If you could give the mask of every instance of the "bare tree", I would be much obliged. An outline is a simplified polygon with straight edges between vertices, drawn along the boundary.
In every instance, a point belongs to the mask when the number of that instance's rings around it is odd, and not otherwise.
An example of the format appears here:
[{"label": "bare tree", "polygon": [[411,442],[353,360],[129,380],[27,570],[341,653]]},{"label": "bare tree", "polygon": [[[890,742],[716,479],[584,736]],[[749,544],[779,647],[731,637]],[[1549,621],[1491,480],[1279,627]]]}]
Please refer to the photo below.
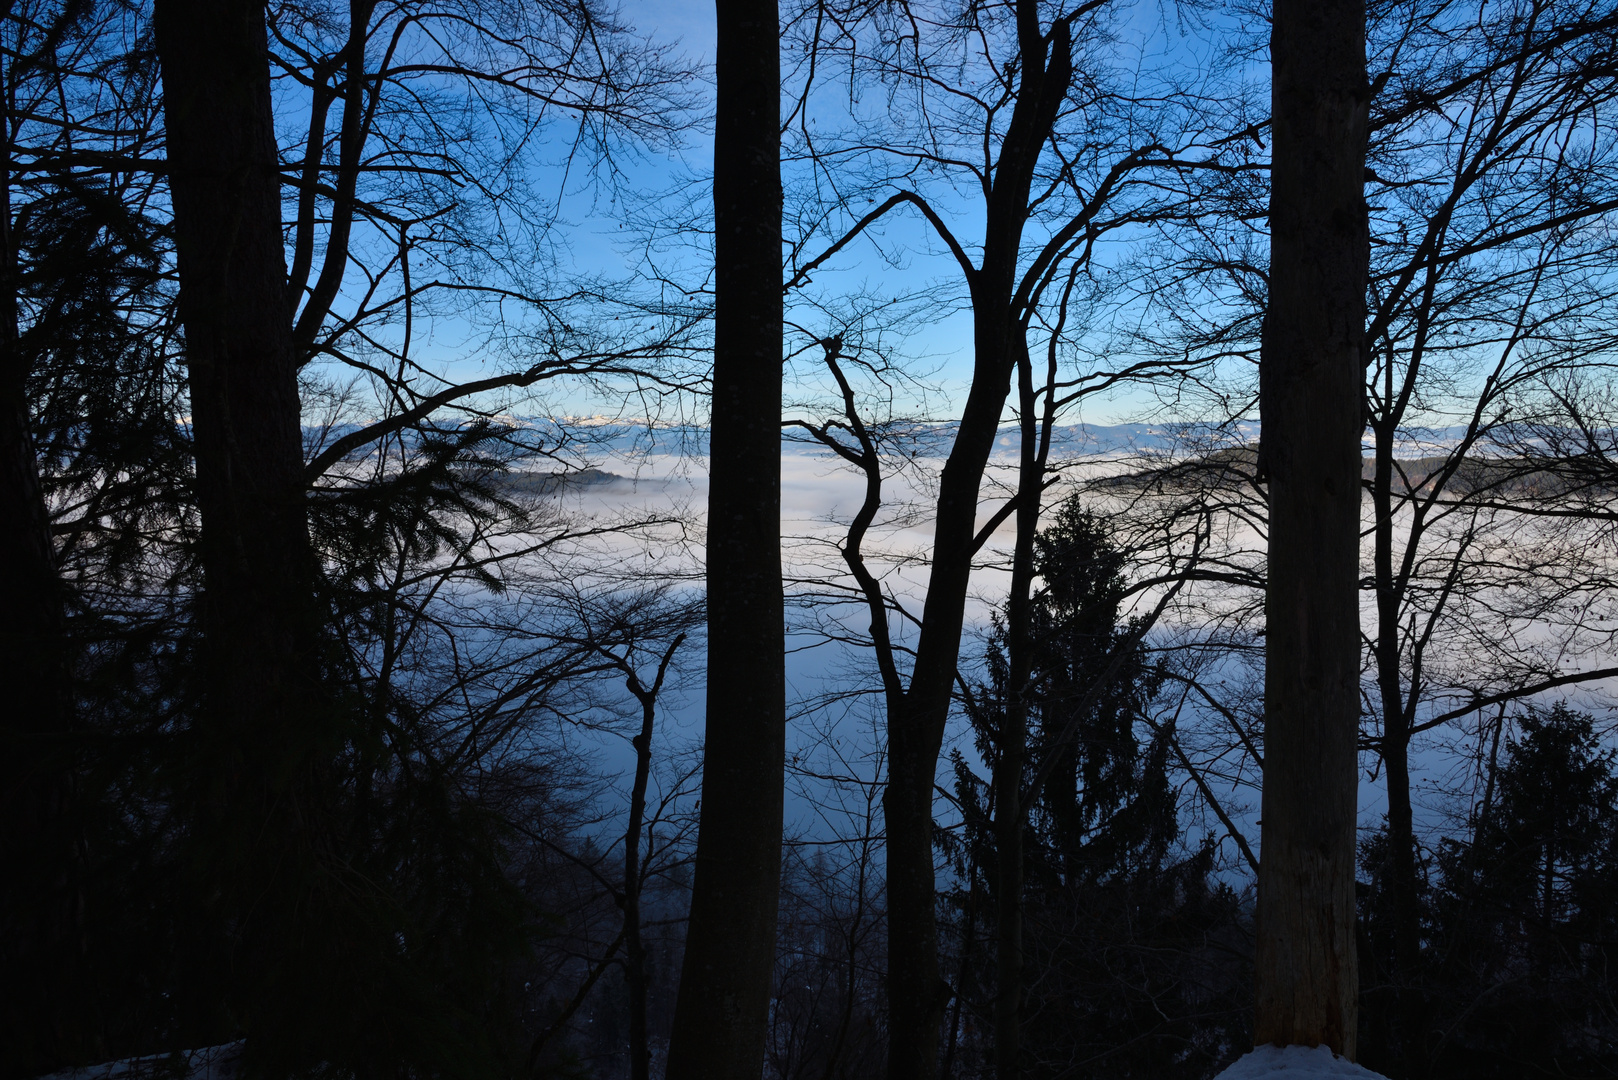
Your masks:
[{"label": "bare tree", "polygon": [[[776,976],[765,1074],[784,1080],[852,1080],[883,1075],[885,1067],[883,956],[885,946],[882,895],[880,808],[884,754],[877,711],[864,709],[866,695],[833,682],[825,695],[798,702],[792,720],[810,736],[793,744],[787,772],[798,804],[809,812],[786,842]],[[837,720],[857,715],[862,736],[853,737]]]},{"label": "bare tree", "polygon": [[648,684],[634,665],[632,640],[623,656],[608,651],[609,658],[624,673],[626,686],[641,708],[641,726],[632,741],[637,757],[625,830],[622,902],[626,953],[625,970],[630,999],[629,1048],[631,1080],[647,1080],[651,1072],[647,1020],[647,960],[642,927],[641,902],[646,873],[642,865],[642,837],[645,826],[647,793],[652,761],[651,743],[656,719],[656,704],[672,661],[687,634],[678,632],[658,659],[654,675]]},{"label": "bare tree", "polygon": [[[1360,1026],[1373,1040],[1364,1055],[1420,1053],[1401,1033],[1421,1030],[1419,972],[1423,966],[1413,748],[1479,708],[1607,677],[1605,632],[1586,617],[1611,580],[1605,557],[1596,552],[1599,510],[1561,476],[1547,451],[1556,437],[1527,446],[1561,412],[1544,388],[1580,375],[1592,387],[1607,379],[1603,353],[1612,337],[1604,223],[1612,212],[1608,140],[1593,133],[1611,85],[1602,63],[1611,31],[1604,9],[1528,4],[1461,12],[1415,5],[1379,10],[1371,32],[1370,198],[1372,236],[1365,406],[1372,437],[1362,481],[1369,496],[1361,590],[1377,614],[1363,631],[1363,746],[1376,752],[1389,797],[1388,881],[1394,951],[1363,976],[1377,1013]],[[1195,302],[1163,304],[1164,316],[1231,303],[1231,316],[1178,342],[1217,357],[1250,356],[1269,285],[1250,225],[1260,205],[1249,209],[1198,227],[1210,243],[1173,263],[1182,279],[1157,279],[1171,296],[1177,281],[1225,279]],[[1225,598],[1203,612],[1207,632],[1183,644],[1203,650],[1193,703],[1206,710],[1208,754],[1234,753],[1238,770],[1258,764],[1257,744],[1244,748],[1239,720],[1252,711],[1224,682],[1236,657],[1251,654],[1257,613],[1237,598],[1262,583],[1262,559],[1251,543],[1225,557],[1239,571],[1215,590]],[[1201,465],[1162,467],[1158,480],[1239,523],[1237,535],[1261,536],[1268,525],[1253,457],[1237,440],[1194,448]],[[1226,401],[1243,402],[1247,390],[1225,383]]]},{"label": "bare tree", "polygon": [[[365,474],[327,475],[350,455],[407,433],[432,446],[425,472],[383,470],[373,496],[377,506],[415,493],[499,509],[474,482],[469,499],[453,493],[458,481],[481,470],[444,457],[499,437],[498,424],[439,425],[435,412],[455,401],[488,410],[493,392],[591,366],[539,362],[507,375],[418,391],[412,341],[413,310],[425,294],[456,292],[461,283],[412,280],[409,259],[418,242],[398,212],[425,208],[428,222],[447,212],[432,199],[477,176],[487,205],[498,201],[491,176],[442,151],[455,134],[435,127],[437,112],[405,107],[436,79],[531,101],[541,80],[561,100],[573,70],[534,59],[549,44],[532,32],[501,38],[503,9],[441,14],[358,2],[340,20],[296,5],[276,9],[272,37],[260,6],[158,4],[155,36],[163,69],[167,135],[201,512],[202,614],[208,761],[200,771],[219,785],[201,799],[210,810],[200,859],[228,869],[226,901],[256,915],[239,925],[247,967],[297,979],[334,943],[360,951],[380,941],[342,923],[379,898],[368,889],[327,886],[359,872],[336,848],[337,756],[368,721],[342,688],[348,661],[334,646],[333,624],[354,612],[341,588],[329,590],[320,556],[343,563],[349,551],[316,550],[310,536],[309,484],[326,480],[315,525],[323,541],[337,535],[323,524],[364,519],[365,493],[353,490]],[[377,376],[384,415],[305,456],[299,368],[318,353]],[[297,1019],[308,997],[249,979],[246,1009],[258,1052],[324,1057],[317,1025]],[[272,63],[308,88],[313,114],[302,147],[296,217],[284,238],[281,170],[272,107]],[[392,220],[394,251],[373,263],[352,226]],[[433,253],[476,251],[477,236],[451,229]],[[365,280],[356,309],[338,313],[335,302],[356,277]],[[319,38],[333,24],[347,30],[332,52],[321,52]],[[328,133],[325,112],[340,97],[345,105],[338,132]],[[405,561],[424,552],[410,534],[395,552]],[[447,43],[467,47],[483,65],[442,53]],[[398,314],[403,334],[391,343],[378,330]],[[324,222],[324,259],[316,276],[312,253]],[[434,136],[405,149],[412,122]],[[518,126],[533,136],[540,119],[519,115]],[[248,903],[268,890],[288,903]],[[437,37],[423,24],[437,22],[453,32]],[[602,25],[599,46],[622,32]],[[571,103],[590,116],[592,100]]]},{"label": "bare tree", "polygon": [[[1606,588],[1599,559],[1589,559],[1589,523],[1535,514],[1547,502],[1573,507],[1564,484],[1509,466],[1509,448],[1540,387],[1580,367],[1594,374],[1612,331],[1609,292],[1596,281],[1610,260],[1601,224],[1618,206],[1610,180],[1612,141],[1593,134],[1615,87],[1601,60],[1615,32],[1609,12],[1531,4],[1482,10],[1453,25],[1389,19],[1380,33],[1388,67],[1372,118],[1379,209],[1372,227],[1382,242],[1373,261],[1367,404],[1375,448],[1367,479],[1374,515],[1371,579],[1377,615],[1367,639],[1379,733],[1371,737],[1387,776],[1389,889],[1394,915],[1395,1026],[1408,1030],[1392,1033],[1407,1068],[1421,1070],[1419,975],[1422,934],[1410,758],[1413,740],[1477,708],[1612,674],[1589,650],[1596,641],[1576,613]],[[1548,640],[1481,663],[1506,624],[1527,617],[1544,626]],[[1457,130],[1436,118],[1438,100],[1467,111],[1469,122]],[[1447,414],[1458,426],[1428,434]],[[1512,559],[1538,547],[1546,557]],[[1464,369],[1481,362],[1481,381]]]},{"label": "bare tree", "polygon": [[[473,4],[287,3],[271,11],[270,58],[288,107],[281,132],[289,311],[305,381],[330,381],[352,397],[340,418],[348,428],[311,448],[308,474],[312,483],[391,433],[471,420],[522,407],[538,410],[545,388],[565,381],[573,395],[591,389],[622,408],[638,400],[651,414],[665,396],[701,383],[698,366],[681,367],[706,306],[560,268],[565,254],[557,225],[570,176],[615,190],[617,155],[629,147],[674,145],[694,114],[693,71],[668,49],[645,42],[615,13],[587,0],[503,2]],[[452,326],[459,358],[492,368],[471,379],[445,371],[433,339]],[[560,439],[528,448],[558,453]]]},{"label": "bare tree", "polygon": [[[1144,178],[1153,169],[1178,179],[1228,167],[1215,155],[1187,153],[1200,140],[1193,122],[1177,116],[1148,139],[1125,133],[1128,95],[1112,97],[1083,90],[1104,74],[1075,66],[1105,39],[1105,4],[1084,4],[1043,17],[1034,3],[1020,3],[954,20],[947,13],[908,5],[899,12],[866,12],[862,6],[814,5],[795,21],[802,38],[804,80],[793,117],[797,150],[834,195],[833,210],[802,214],[815,228],[847,211],[847,201],[858,192],[877,204],[817,256],[801,263],[789,284],[797,289],[848,245],[901,207],[917,210],[959,269],[973,321],[973,374],[937,485],[924,611],[916,620],[913,658],[903,671],[886,629],[888,603],[874,574],[853,570],[869,614],[888,708],[889,782],[884,798],[888,852],[890,982],[906,989],[891,1000],[890,1076],[933,1077],[941,1023],[952,990],[937,966],[933,816],[936,771],[951,705],[972,567],[988,536],[1019,507],[1009,501],[980,529],[978,512],[984,473],[1028,333],[1069,266],[1090,260],[1098,241],[1144,221],[1173,198]],[[852,94],[853,131],[839,138],[810,126],[818,81],[846,68],[851,86],[881,79],[891,117],[864,116]],[[952,193],[931,202],[925,180],[936,172],[981,196],[985,231],[975,253],[950,228]],[[863,558],[858,547],[881,502],[878,462],[868,447],[837,451],[867,474],[867,497],[843,555],[851,567]],[[869,124],[900,121],[888,142],[873,137]],[[850,390],[840,383],[836,413],[847,414]],[[1184,123],[1180,144],[1166,142],[1166,128]],[[850,163],[873,162],[863,177]],[[963,87],[960,71],[982,78]]]},{"label": "bare tree", "polygon": [[[1381,12],[1372,36],[1377,94],[1370,119],[1373,204],[1366,410],[1376,441],[1363,479],[1372,496],[1371,554],[1363,587],[1378,609],[1376,629],[1366,631],[1367,705],[1383,722],[1368,738],[1387,771],[1391,826],[1401,837],[1389,889],[1403,897],[1400,971],[1415,971],[1421,933],[1415,919],[1415,854],[1409,762],[1410,741],[1496,699],[1603,676],[1577,612],[1604,587],[1601,566],[1583,555],[1582,573],[1527,556],[1535,533],[1555,551],[1589,551],[1566,519],[1530,521],[1533,503],[1559,485],[1529,479],[1507,463],[1502,441],[1548,371],[1591,365],[1607,335],[1602,292],[1585,269],[1602,263],[1599,220],[1609,212],[1603,142],[1581,135],[1582,117],[1592,115],[1607,87],[1588,59],[1602,54],[1603,20],[1591,11],[1528,7],[1458,15],[1408,7]],[[1264,277],[1232,230],[1194,272]],[[1221,447],[1204,464],[1228,477],[1227,499],[1259,480],[1237,451]],[[1231,321],[1201,341],[1210,350],[1246,349],[1257,319]],[[1549,639],[1502,652],[1495,646],[1515,618],[1541,621]],[[1264,291],[1239,286],[1230,293],[1257,300],[1248,311],[1263,311]],[[1394,1010],[1418,1028],[1414,997]],[[1274,525],[1255,505],[1245,512],[1260,530]],[[1586,167],[1573,198],[1566,178]],[[1566,661],[1577,653],[1588,660],[1574,671]],[[1470,119],[1455,127],[1454,109]]]}]

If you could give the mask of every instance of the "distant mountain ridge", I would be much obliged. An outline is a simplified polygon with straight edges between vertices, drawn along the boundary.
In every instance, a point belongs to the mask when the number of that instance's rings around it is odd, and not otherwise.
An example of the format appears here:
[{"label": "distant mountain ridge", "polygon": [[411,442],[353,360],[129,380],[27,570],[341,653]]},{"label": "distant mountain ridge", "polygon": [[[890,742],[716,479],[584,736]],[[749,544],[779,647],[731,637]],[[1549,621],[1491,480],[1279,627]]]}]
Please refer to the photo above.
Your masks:
[{"label": "distant mountain ridge", "polygon": [[[667,424],[593,417],[503,417],[498,421],[508,426],[516,440],[551,453],[622,458],[675,455],[703,458],[709,453],[708,428],[693,423]],[[1134,453],[1161,453],[1194,447],[1212,450],[1254,445],[1259,439],[1260,423],[1252,419],[1217,425],[1191,422],[1096,424],[1078,423],[1058,426],[1052,431],[1052,460]],[[959,423],[952,421],[930,422],[898,421],[870,426],[884,442],[921,458],[943,458],[950,452]],[[1399,457],[1424,457],[1456,443],[1467,431],[1462,425],[1438,428],[1412,428],[1402,433]],[[314,451],[366,426],[359,423],[327,426],[305,425],[305,444]],[[800,429],[784,428],[782,435],[783,449],[817,456],[830,453]],[[992,456],[1000,458],[1017,454],[1020,440],[1018,428],[1009,424],[999,427]],[[1372,450],[1367,438],[1365,452]]]}]

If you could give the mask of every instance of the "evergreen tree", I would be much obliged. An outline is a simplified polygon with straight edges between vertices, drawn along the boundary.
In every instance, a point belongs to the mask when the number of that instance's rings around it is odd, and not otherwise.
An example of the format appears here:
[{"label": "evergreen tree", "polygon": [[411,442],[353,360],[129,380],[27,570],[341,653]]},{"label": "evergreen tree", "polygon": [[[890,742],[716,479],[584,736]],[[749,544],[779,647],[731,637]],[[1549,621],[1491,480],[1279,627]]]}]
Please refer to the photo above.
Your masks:
[{"label": "evergreen tree", "polygon": [[1435,1076],[1611,1076],[1618,1065],[1618,975],[1613,969],[1618,931],[1618,783],[1612,750],[1604,749],[1591,716],[1558,704],[1548,711],[1530,710],[1517,717],[1518,736],[1509,740],[1488,801],[1473,816],[1471,843],[1444,840],[1437,859],[1441,877],[1432,905],[1436,919],[1430,969],[1447,1016],[1428,1033]]},{"label": "evergreen tree", "polygon": [[[1036,539],[1036,571],[1043,586],[1034,599],[1032,681],[1026,692],[1035,745],[1027,770],[1031,778],[1045,754],[1059,754],[1059,762],[1031,809],[1024,837],[1027,972],[1040,974],[1026,986],[1021,1054],[1024,1075],[1194,1077],[1211,1075],[1248,1036],[1242,938],[1234,893],[1212,879],[1214,848],[1208,840],[1185,851],[1177,798],[1168,767],[1172,730],[1151,728],[1142,717],[1161,683],[1131,620],[1119,621],[1126,590],[1125,560],[1104,521],[1070,498]],[[977,896],[959,893],[954,900],[966,919],[993,907],[993,838],[987,792],[959,752],[955,753],[956,789],[966,819],[963,840],[950,851]],[[979,752],[990,765],[996,760],[998,727],[1010,693],[1003,632],[998,621],[987,648],[985,677],[965,699]],[[1130,650],[1105,686],[1098,687],[1119,649]],[[1077,737],[1063,743],[1062,735],[1076,719]]]},{"label": "evergreen tree", "polygon": [[[1483,800],[1469,818],[1466,838],[1443,837],[1432,856],[1413,850],[1422,948],[1414,980],[1402,987],[1394,977],[1396,932],[1389,830],[1383,826],[1361,844],[1360,941],[1367,1007],[1360,1023],[1365,1062],[1391,1077],[1477,1078],[1541,1076],[1608,1077],[1618,1068],[1618,983],[1610,969],[1618,936],[1618,778],[1611,749],[1604,749],[1593,717],[1560,703],[1548,710],[1531,709],[1514,718],[1518,736],[1506,739],[1501,758],[1489,765]],[[1411,1002],[1419,1002],[1420,1022],[1405,1014]]]},{"label": "evergreen tree", "polygon": [[1114,876],[1161,869],[1170,845],[1179,838],[1175,799],[1167,780],[1165,737],[1157,734],[1143,747],[1136,731],[1137,720],[1162,681],[1149,666],[1133,620],[1120,625],[1118,613],[1128,585],[1123,575],[1124,558],[1103,522],[1073,499],[1063,504],[1035,540],[1035,570],[1045,587],[1035,601],[1032,636],[1038,644],[1032,674],[1032,727],[1039,745],[1055,746],[1092,687],[1103,678],[1116,650],[1129,649],[1129,655],[1080,721],[1078,738],[1052,751],[1062,758],[1032,810],[1032,830],[1039,846],[1032,861],[1071,880],[1095,882]]}]

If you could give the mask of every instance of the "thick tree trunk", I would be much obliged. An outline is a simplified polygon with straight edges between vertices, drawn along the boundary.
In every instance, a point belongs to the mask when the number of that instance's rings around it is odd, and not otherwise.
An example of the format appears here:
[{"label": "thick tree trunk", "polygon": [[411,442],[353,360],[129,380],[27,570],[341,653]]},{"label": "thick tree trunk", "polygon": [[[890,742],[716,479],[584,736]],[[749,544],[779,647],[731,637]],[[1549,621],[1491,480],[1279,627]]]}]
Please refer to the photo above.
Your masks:
[{"label": "thick tree trunk", "polygon": [[781,850],[785,729],[784,612],[779,533],[781,384],[783,319],[779,108],[780,80],[778,8],[774,0],[719,0],[715,148],[715,337],[707,547],[708,699],[703,784],[691,913],[666,1075],[672,1080],[740,1080],[759,1077],[762,1067],[774,956]]},{"label": "thick tree trunk", "polygon": [[194,438],[204,588],[201,603],[202,790],[201,871],[220,887],[221,915],[241,938],[230,983],[241,988],[247,1012],[235,1019],[254,1035],[267,1029],[254,1017],[296,1005],[262,980],[266,969],[295,973],[302,961],[298,950],[322,948],[305,934],[287,937],[284,921],[312,918],[306,904],[279,891],[297,883],[312,863],[322,755],[335,750],[334,717],[320,690],[320,617],[315,595],[316,566],[306,522],[299,398],[287,304],[277,151],[272,118],[264,7],[261,0],[157,0],[154,35],[162,73],[170,181]]},{"label": "thick tree trunk", "polygon": [[11,229],[10,168],[0,183],[0,411],[0,605],[0,684],[6,688],[5,719],[0,730],[0,866],[6,867],[0,902],[0,963],[5,991],[0,1000],[0,1042],[6,1048],[4,1076],[40,1074],[84,1055],[95,1043],[86,1031],[88,1007],[79,984],[83,958],[79,848],[73,814],[72,727],[74,708],[61,583],[32,440],[26,389],[28,368],[19,348],[17,254]]},{"label": "thick tree trunk", "polygon": [[1256,919],[1257,1043],[1326,1045],[1352,1057],[1357,1013],[1354,893],[1359,659],[1358,560],[1365,305],[1368,246],[1363,184],[1367,99],[1363,0],[1277,0],[1273,22],[1272,172],[1270,292],[1261,363],[1264,464],[1269,484],[1266,705],[1262,846]]}]

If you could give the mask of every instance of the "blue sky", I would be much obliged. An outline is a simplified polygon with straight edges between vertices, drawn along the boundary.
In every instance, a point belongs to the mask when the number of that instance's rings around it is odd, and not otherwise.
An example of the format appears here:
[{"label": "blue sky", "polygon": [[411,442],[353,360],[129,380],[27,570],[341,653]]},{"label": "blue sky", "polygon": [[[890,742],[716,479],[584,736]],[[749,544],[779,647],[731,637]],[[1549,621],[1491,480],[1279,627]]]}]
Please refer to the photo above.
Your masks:
[{"label": "blue sky", "polygon": [[[958,269],[915,213],[900,211],[872,233],[891,257],[885,260],[872,242],[857,241],[816,273],[815,296],[837,303],[849,296],[907,297],[933,285],[946,291],[943,303],[911,309],[908,325],[884,339],[931,390],[925,402],[909,409],[942,420],[959,408],[970,373],[972,320],[961,302],[963,290]],[[535,189],[559,200],[559,235],[575,270],[610,279],[645,271],[645,252],[633,222],[624,222],[626,203],[642,216],[656,217],[663,202],[698,192],[711,164],[712,144],[706,131],[687,132],[680,147],[633,151],[620,158],[616,191],[593,182],[578,172],[535,175]],[[1119,28],[1127,64],[1131,48],[1137,65],[1178,64],[1190,71],[1203,61],[1209,45],[1168,8],[1144,0],[1119,7],[1128,14]],[[621,12],[641,36],[658,45],[674,44],[700,68],[711,60],[715,32],[714,9],[710,0],[628,0]],[[468,347],[477,336],[446,319],[425,352],[450,377],[475,377],[486,372],[493,359]],[[666,236],[657,253],[659,269],[677,268],[684,281],[699,282],[707,266],[701,238],[677,238],[672,248]],[[934,186],[929,192],[969,250],[983,228],[980,202],[971,196],[954,199]],[[1148,400],[1142,394],[1126,392],[1088,405],[1067,418],[1070,422],[1111,423],[1140,418]],[[580,414],[615,411],[612,401],[561,391],[544,403],[553,412]],[[827,324],[813,322],[814,312],[800,307],[791,313],[816,334]],[[1121,245],[1098,260],[1128,261]],[[825,247],[829,230],[808,246],[810,254]],[[705,79],[699,78],[704,97],[711,93]],[[567,134],[560,126],[553,131],[560,140]]]}]

